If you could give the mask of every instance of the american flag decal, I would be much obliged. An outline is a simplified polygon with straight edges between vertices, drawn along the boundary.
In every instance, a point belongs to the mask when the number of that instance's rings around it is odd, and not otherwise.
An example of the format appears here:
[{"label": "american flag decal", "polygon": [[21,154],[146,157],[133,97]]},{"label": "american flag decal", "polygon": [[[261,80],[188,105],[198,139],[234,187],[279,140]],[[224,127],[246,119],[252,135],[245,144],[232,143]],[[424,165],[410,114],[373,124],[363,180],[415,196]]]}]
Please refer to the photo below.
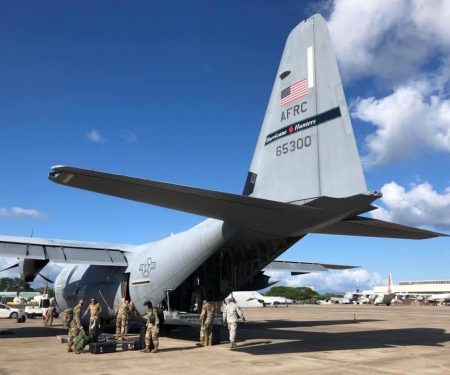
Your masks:
[{"label": "american flag decal", "polygon": [[303,97],[307,95],[308,93],[308,82],[307,78],[301,80],[294,83],[281,91],[281,96],[280,105],[283,106],[295,100]]}]

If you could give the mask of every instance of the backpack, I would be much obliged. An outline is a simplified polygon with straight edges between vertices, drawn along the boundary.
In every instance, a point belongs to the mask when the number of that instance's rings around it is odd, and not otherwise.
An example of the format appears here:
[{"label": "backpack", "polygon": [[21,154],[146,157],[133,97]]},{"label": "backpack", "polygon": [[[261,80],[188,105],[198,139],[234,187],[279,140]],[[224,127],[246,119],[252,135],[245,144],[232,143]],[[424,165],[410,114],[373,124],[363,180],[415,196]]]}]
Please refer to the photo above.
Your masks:
[{"label": "backpack", "polygon": [[70,328],[71,323],[73,320],[73,308],[68,308],[63,312],[64,316],[64,324],[66,328]]},{"label": "backpack", "polygon": [[84,330],[85,329],[81,329],[79,333],[74,340],[74,346],[77,354],[83,351],[86,345],[88,345],[90,341],[89,337],[86,334]]}]

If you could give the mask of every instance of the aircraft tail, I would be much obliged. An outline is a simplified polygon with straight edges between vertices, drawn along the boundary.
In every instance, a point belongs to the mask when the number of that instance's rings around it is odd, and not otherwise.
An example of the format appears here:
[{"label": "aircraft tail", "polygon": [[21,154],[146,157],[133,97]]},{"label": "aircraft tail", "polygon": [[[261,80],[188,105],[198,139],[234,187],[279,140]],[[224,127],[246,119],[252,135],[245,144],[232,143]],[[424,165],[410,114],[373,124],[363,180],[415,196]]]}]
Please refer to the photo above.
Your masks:
[{"label": "aircraft tail", "polygon": [[244,190],[245,195],[277,201],[302,203],[321,196],[340,198],[368,192],[365,181],[354,137],[345,97],[326,22],[320,15],[315,15],[297,25],[288,37],[272,91]]}]

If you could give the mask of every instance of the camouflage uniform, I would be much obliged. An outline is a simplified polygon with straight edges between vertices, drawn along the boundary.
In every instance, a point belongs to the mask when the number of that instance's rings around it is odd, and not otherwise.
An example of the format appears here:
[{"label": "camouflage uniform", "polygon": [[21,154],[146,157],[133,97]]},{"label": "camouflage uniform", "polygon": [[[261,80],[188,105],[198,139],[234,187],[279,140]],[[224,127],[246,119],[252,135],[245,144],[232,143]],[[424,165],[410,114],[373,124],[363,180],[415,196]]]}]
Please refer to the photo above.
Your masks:
[{"label": "camouflage uniform", "polygon": [[147,328],[145,336],[145,342],[146,348],[142,351],[146,352],[150,352],[150,345],[151,339],[153,340],[154,348],[151,352],[154,353],[158,352],[159,342],[158,338],[159,334],[159,325],[160,323],[158,315],[158,310],[154,308],[147,307],[147,315],[148,315],[146,324]]},{"label": "camouflage uniform", "polygon": [[123,299],[121,303],[117,306],[116,311],[116,338],[118,339],[125,340],[128,332],[128,322],[132,309],[132,305],[127,301]]},{"label": "camouflage uniform", "polygon": [[200,318],[201,325],[200,332],[200,344],[203,346],[209,345],[208,346],[212,345],[212,331],[215,313],[215,307],[207,301],[204,301]]},{"label": "camouflage uniform", "polygon": [[100,320],[99,322],[101,311],[102,313],[102,308],[101,304],[96,301],[92,301],[89,305],[90,320],[89,323],[89,335],[92,336],[100,326]]},{"label": "camouflage uniform", "polygon": [[68,337],[69,335],[68,344],[68,352],[72,352],[73,350],[72,348],[75,337],[77,337],[81,327],[81,305],[78,305],[73,308],[73,317],[69,327]]},{"label": "camouflage uniform", "polygon": [[55,310],[55,306],[50,306],[47,310],[45,318],[45,323],[44,321],[45,326],[52,325],[53,319],[53,314]]}]

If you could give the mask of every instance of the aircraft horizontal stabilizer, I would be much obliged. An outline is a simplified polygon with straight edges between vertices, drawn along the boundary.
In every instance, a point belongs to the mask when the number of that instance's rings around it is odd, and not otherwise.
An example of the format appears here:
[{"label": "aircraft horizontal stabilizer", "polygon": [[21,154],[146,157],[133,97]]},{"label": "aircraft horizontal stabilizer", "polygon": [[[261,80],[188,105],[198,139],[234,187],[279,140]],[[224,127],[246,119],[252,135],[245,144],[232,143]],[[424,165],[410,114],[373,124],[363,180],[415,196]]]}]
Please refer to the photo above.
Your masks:
[{"label": "aircraft horizontal stabilizer", "polygon": [[65,166],[55,166],[49,175],[50,180],[60,184],[132,200],[187,212],[232,223],[242,227],[267,234],[285,236],[296,236],[304,229],[310,228],[324,221],[325,211],[320,207],[305,206],[268,200],[241,195],[219,192],[143,179],[88,170]]},{"label": "aircraft horizontal stabilizer", "polygon": [[344,198],[321,197],[303,205],[269,200],[255,197],[220,192],[138,178],[65,166],[55,166],[48,176],[51,181],[64,185],[173,209],[221,220],[261,233],[278,236],[293,237],[309,233],[319,233],[364,236],[416,239],[435,237],[442,234],[411,227],[355,216],[373,209],[372,202],[380,197],[380,193],[360,194]]},{"label": "aircraft horizontal stabilizer", "polygon": [[339,222],[327,227],[314,232],[313,233],[343,235],[357,236],[380,237],[404,239],[425,239],[442,236],[448,236],[444,234],[413,227],[392,223],[380,220],[362,217],[356,217]]},{"label": "aircraft horizontal stabilizer", "polygon": [[131,250],[132,245],[126,245],[88,242],[70,241],[29,237],[0,236],[0,257],[12,257],[24,259],[31,259],[51,261],[57,263],[85,263],[93,265],[122,266],[127,266],[127,261],[123,253]]},{"label": "aircraft horizontal stabilizer", "polygon": [[330,264],[314,263],[298,261],[282,261],[276,260],[267,265],[262,271],[290,272],[292,276],[293,275],[297,275],[310,273],[315,272],[322,272],[330,270],[343,270],[348,269],[359,268],[356,266],[340,265]]}]

